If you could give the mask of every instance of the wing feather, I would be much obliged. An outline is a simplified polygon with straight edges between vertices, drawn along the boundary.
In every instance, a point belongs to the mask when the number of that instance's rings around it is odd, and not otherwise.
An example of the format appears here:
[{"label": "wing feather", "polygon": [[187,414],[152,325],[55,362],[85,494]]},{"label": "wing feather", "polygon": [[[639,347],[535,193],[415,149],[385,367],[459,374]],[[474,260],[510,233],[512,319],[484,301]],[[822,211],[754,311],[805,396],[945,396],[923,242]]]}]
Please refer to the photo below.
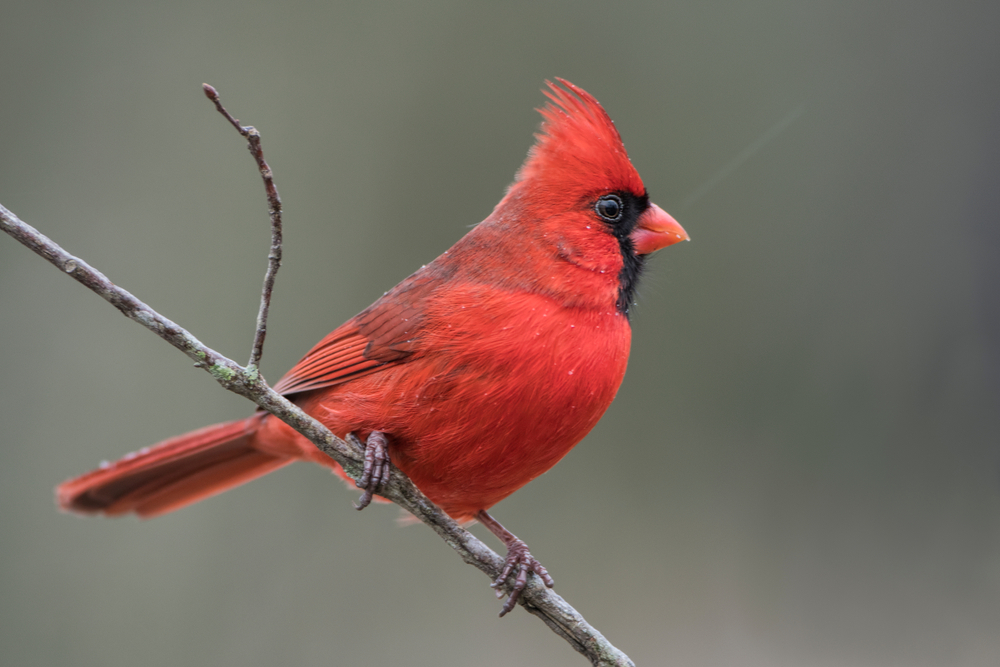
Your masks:
[{"label": "wing feather", "polygon": [[450,271],[432,263],[409,277],[367,309],[332,332],[315,346],[273,387],[285,396],[337,385],[370,374],[386,367],[407,361],[420,352],[421,334],[425,324],[426,302],[436,293]]}]

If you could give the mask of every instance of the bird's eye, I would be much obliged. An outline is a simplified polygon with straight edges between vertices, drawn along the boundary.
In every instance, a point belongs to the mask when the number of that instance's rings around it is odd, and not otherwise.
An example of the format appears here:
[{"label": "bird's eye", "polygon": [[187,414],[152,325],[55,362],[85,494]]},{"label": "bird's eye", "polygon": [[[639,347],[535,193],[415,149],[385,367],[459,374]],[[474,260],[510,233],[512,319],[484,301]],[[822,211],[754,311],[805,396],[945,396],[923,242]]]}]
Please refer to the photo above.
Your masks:
[{"label": "bird's eye", "polygon": [[608,222],[616,222],[621,218],[623,209],[622,201],[617,195],[605,195],[598,200],[595,206],[596,213],[604,220]]}]

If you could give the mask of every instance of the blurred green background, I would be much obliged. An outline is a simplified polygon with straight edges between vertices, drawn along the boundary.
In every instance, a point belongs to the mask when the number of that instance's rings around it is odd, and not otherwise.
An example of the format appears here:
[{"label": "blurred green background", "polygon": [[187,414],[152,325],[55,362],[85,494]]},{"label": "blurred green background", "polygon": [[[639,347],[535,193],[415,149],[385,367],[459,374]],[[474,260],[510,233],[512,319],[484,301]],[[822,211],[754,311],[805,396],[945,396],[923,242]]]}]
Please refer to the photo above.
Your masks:
[{"label": "blurred green background", "polygon": [[[60,2],[9,0],[0,8],[0,202],[215,348],[244,362],[248,354],[269,235],[261,185],[243,142],[202,97],[200,83],[214,83],[236,117],[259,128],[286,207],[285,265],[279,277],[263,370],[273,382],[320,337],[443,250],[492,210],[531,144],[544,78],[563,76],[596,95],[614,118],[654,200],[681,220],[695,240],[658,254],[641,289],[629,375],[604,421],[560,465],[494,509],[556,576],[557,590],[640,665],[995,665],[1000,663],[1000,115],[1000,5],[994,2],[512,3],[425,2]],[[396,507],[350,508],[357,495],[318,467],[294,466],[216,498],[153,521],[82,519],[55,511],[51,488],[62,479],[161,439],[250,411],[178,353],[7,237],[0,239],[0,662],[6,665],[581,665],[581,657],[521,610],[500,621],[487,581],[424,527],[398,527]]]}]

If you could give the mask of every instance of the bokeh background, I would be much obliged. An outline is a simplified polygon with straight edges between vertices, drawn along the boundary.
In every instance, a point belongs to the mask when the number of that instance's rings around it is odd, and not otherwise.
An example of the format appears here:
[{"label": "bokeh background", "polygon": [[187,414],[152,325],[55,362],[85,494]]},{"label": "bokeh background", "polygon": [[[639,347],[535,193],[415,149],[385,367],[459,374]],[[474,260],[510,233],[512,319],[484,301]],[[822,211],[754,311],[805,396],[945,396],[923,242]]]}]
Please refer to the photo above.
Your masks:
[{"label": "bokeh background", "polygon": [[[630,369],[616,402],[594,432],[557,467],[494,509],[555,574],[558,590],[640,665],[936,666],[1000,664],[1000,39],[1000,5],[994,2],[435,2],[66,2],[7,0],[0,9],[0,202],[214,347],[243,361],[248,353],[269,236],[262,189],[243,142],[203,98],[200,83],[212,82],[236,117],[259,128],[286,207],[286,261],[278,282],[262,370],[273,382],[320,337],[447,247],[493,208],[530,146],[544,79],[563,75],[596,95],[614,118],[654,200],[681,220],[695,240],[657,255],[641,290]],[[143,445],[250,410],[172,349],[7,237],[0,239],[0,662],[6,665],[581,665],[582,658],[523,611],[500,621],[486,581],[422,526],[398,527],[396,507],[350,508],[356,496],[319,468],[300,465],[153,521],[82,519],[55,511],[53,485]]]}]

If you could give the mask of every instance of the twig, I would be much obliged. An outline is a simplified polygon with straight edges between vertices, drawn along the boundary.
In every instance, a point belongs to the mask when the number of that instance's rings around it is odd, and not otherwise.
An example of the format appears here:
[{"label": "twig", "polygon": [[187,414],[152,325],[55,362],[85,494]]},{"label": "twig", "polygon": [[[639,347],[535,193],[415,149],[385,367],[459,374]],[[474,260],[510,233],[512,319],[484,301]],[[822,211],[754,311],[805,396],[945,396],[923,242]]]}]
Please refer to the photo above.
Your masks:
[{"label": "twig", "polygon": [[259,132],[252,126],[243,126],[223,107],[217,90],[207,83],[202,85],[205,96],[214,103],[216,108],[237,130],[248,142],[248,148],[256,162],[264,183],[272,232],[271,244],[268,256],[268,268],[265,274],[260,305],[250,359],[246,368],[253,370],[258,368],[262,354],[271,297],[277,271],[280,267],[282,255],[282,211],[281,200],[274,183],[272,171],[264,159]]},{"label": "twig", "polygon": [[[139,323],[183,352],[228,390],[246,397],[296,430],[341,465],[352,478],[357,479],[362,474],[364,453],[362,448],[338,438],[323,425],[267,386],[255,367],[261,356],[257,338],[250,366],[245,368],[201,343],[192,334],[155,311],[82,260],[70,254],[0,204],[0,229],[7,233],[115,306],[127,317]],[[560,596],[543,585],[537,576],[532,574],[519,602],[594,664],[603,667],[634,667],[634,662],[609,642]],[[503,559],[438,508],[398,469],[391,465],[389,479],[380,494],[402,507],[429,526],[469,564],[495,579],[502,569]],[[277,241],[280,245],[280,203],[262,156],[259,162],[271,205],[273,223],[275,214],[279,217]],[[278,261],[271,259],[268,270],[270,281],[265,280],[265,292],[269,293]],[[232,124],[242,131],[237,121],[209,93],[205,91]],[[262,303],[262,319],[259,324],[266,323],[266,305]],[[258,339],[262,346],[263,334],[258,326]]]}]

